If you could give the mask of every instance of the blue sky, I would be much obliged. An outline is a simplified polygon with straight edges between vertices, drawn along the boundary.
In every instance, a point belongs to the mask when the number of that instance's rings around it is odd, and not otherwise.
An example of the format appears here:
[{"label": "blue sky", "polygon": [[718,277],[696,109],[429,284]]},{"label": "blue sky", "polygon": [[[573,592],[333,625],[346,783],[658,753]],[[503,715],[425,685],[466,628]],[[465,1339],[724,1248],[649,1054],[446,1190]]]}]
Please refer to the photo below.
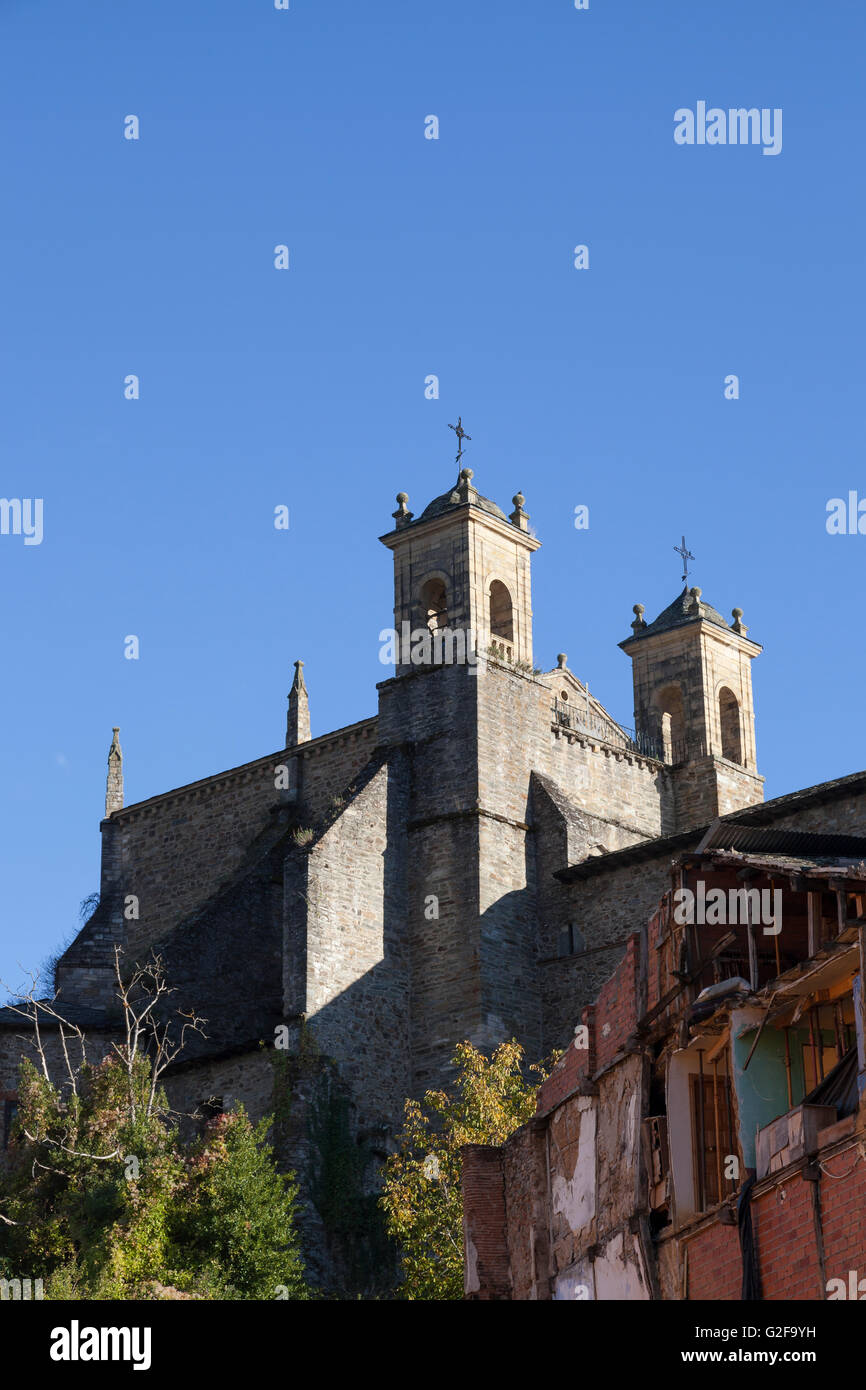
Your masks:
[{"label": "blue sky", "polygon": [[[379,630],[391,621],[391,558],[378,543],[403,488],[416,512],[455,480],[450,422],[463,413],[476,486],[503,505],[519,487],[543,546],[534,559],[535,661],[549,668],[559,651],[618,719],[633,722],[629,660],[618,650],[639,600],[652,618],[679,592],[679,535],[695,553],[694,581],[727,617],[736,604],[764,652],[755,669],[759,764],[768,797],[862,768],[862,577],[866,537],[826,534],[826,500],[866,487],[863,459],[863,6],[854,0],[626,3],[596,0],[582,13],[568,0],[296,0],[282,13],[268,0],[155,0],[138,4],[0,3],[0,277],[0,494],[45,500],[42,544],[0,535],[3,639],[0,976],[13,984],[76,926],[79,900],[98,887],[99,833],[111,725],[121,725],[128,803],[251,759],[280,745],[293,660],[305,658],[314,736],[375,712]],[[783,109],[783,151],[674,144],[674,111],[697,104]],[[590,270],[574,270],[573,247],[590,246]],[[275,245],[290,246],[290,270],[274,270]],[[140,660],[123,659],[125,635],[140,637]],[[740,376],[740,400],[724,400],[724,377]],[[140,140],[122,138],[126,115],[140,117]],[[140,376],[140,400],[123,399],[127,374]],[[290,530],[273,529],[276,505],[290,507]],[[590,506],[589,531],[573,529],[578,503]],[[426,375],[439,375],[440,399],[424,399]],[[423,138],[429,114],[440,120],[439,140]]]}]

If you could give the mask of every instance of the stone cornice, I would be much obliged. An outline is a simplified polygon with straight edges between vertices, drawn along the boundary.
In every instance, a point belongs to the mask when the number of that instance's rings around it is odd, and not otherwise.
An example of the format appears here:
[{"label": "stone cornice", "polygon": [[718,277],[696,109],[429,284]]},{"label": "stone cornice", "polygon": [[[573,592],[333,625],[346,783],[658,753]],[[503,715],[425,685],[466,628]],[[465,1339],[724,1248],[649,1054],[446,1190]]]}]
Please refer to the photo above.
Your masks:
[{"label": "stone cornice", "polygon": [[749,656],[756,656],[764,650],[761,645],[737,633],[729,626],[722,627],[706,618],[696,618],[656,632],[638,632],[620,642],[619,647],[628,654],[638,644],[653,642],[657,647],[667,643],[673,647],[682,646],[682,636],[687,633],[696,637],[713,636],[721,642],[724,633],[725,645],[733,646]]},{"label": "stone cornice", "polygon": [[237,785],[257,779],[262,772],[297,758],[314,757],[340,743],[359,737],[368,737],[376,729],[378,717],[374,716],[298,745],[280,749],[264,757],[130,805],[113,813],[101,822],[102,826],[126,824],[144,814],[148,814],[159,805],[173,800],[180,801],[223,790],[230,785]]},{"label": "stone cornice", "polygon": [[478,507],[464,504],[426,521],[414,521],[408,525],[394,530],[379,537],[380,543],[393,550],[409,541],[415,536],[426,538],[440,531],[453,530],[455,521],[477,524],[490,529],[501,536],[522,545],[532,553],[542,545],[537,538],[513,524],[498,518]]}]

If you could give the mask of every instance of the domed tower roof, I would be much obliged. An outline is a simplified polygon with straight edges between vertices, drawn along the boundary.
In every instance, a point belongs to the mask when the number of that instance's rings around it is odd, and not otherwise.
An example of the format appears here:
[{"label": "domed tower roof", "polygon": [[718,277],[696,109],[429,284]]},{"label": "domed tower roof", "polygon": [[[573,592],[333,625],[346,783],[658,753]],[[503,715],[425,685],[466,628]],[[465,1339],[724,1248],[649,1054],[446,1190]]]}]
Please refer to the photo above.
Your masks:
[{"label": "domed tower roof", "polygon": [[685,587],[672,603],[665,608],[653,622],[646,624],[641,621],[642,611],[639,620],[640,625],[634,624],[634,637],[641,638],[677,628],[699,620],[707,621],[726,629],[730,628],[722,616],[713,606],[701,601],[701,589]]},{"label": "domed tower roof", "polygon": [[463,468],[453,488],[432,500],[420,515],[410,524],[418,524],[440,516],[455,508],[467,505],[474,506],[503,521],[509,520],[501,509],[491,500],[480,494],[470,483],[474,473],[471,469]]},{"label": "domed tower roof", "polygon": [[[473,470],[463,467],[453,488],[433,499],[417,517],[408,508],[409,496],[403,491],[397,494],[398,509],[392,514],[395,521],[395,530],[391,535],[408,531],[444,517],[457,514],[466,509],[482,512],[494,520],[522,533],[525,541],[535,549],[539,543],[530,533],[529,516],[525,509],[525,498],[520,491],[512,498],[515,510],[507,516],[495,502],[479,493],[472,483]],[[382,536],[381,541],[390,545],[389,536]]]}]

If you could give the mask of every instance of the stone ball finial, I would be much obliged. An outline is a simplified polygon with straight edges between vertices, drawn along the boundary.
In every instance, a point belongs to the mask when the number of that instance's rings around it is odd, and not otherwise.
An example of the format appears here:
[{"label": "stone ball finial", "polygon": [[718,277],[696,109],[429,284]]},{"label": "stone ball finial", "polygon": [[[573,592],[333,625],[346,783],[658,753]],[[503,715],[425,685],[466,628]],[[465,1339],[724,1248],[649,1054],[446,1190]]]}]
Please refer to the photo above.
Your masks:
[{"label": "stone ball finial", "polygon": [[637,617],[641,617],[645,611],[645,606],[640,603],[633,605],[633,612]]},{"label": "stone ball finial", "polygon": [[413,517],[413,513],[408,510],[408,494],[405,492],[400,492],[396,495],[396,499],[398,506],[397,510],[392,515],[396,522],[397,527],[399,528],[409,523]]},{"label": "stone ball finial", "polygon": [[462,481],[469,482],[474,475],[471,468],[467,467],[460,470],[460,478]]},{"label": "stone ball finial", "polygon": [[734,608],[732,611],[732,616],[734,620],[731,626],[733,631],[739,635],[746,636],[748,629],[742,622],[743,610],[740,608]]},{"label": "stone ball finial", "polygon": [[557,655],[558,669],[566,669],[567,663],[567,655],[564,653],[560,653]]},{"label": "stone ball finial", "polygon": [[396,500],[398,504],[407,504],[409,500],[408,494],[405,492],[399,492],[396,496]]},{"label": "stone ball finial", "polygon": [[513,502],[515,510],[510,514],[509,519],[514,525],[523,531],[529,531],[529,516],[524,507],[525,501],[525,497],[519,489],[513,497]]},{"label": "stone ball finial", "polygon": [[692,587],[690,591],[692,596],[697,600],[700,600],[702,593],[701,588],[697,587]]},{"label": "stone ball finial", "polygon": [[646,622],[643,616],[646,607],[643,604],[639,603],[633,606],[633,611],[635,615],[635,619],[631,625],[634,632],[636,633],[647,626]]}]

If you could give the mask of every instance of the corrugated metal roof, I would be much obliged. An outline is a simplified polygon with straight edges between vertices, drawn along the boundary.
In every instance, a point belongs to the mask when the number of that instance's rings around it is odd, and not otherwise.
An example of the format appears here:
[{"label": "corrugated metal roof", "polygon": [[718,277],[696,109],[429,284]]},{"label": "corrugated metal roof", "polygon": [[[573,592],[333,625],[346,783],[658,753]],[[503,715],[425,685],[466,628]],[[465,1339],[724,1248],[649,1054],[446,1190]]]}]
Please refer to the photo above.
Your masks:
[{"label": "corrugated metal roof", "polygon": [[[862,771],[805,788],[739,810],[736,814],[721,819],[721,825],[761,826],[781,814],[788,816],[805,808],[823,805],[842,797],[866,794],[866,772]],[[554,872],[553,877],[564,883],[585,879],[616,870],[622,866],[656,857],[667,850],[674,851],[686,846],[691,846],[718,823],[714,821],[711,826],[698,825],[688,830],[640,841],[633,845],[581,861]]]},{"label": "corrugated metal roof", "polygon": [[[750,867],[765,873],[820,879],[845,879],[851,881],[866,880],[866,864],[839,856],[807,857],[801,854],[790,854],[713,849],[703,851],[702,858],[711,860],[717,870],[739,866]],[[680,858],[691,861],[696,857],[693,852]],[[814,887],[819,888],[821,884],[815,883]]]},{"label": "corrugated metal roof", "polygon": [[798,831],[782,828],[764,828],[725,819],[714,821],[697,847],[696,853],[716,849],[769,854],[777,853],[807,859],[840,859],[853,862],[866,861],[866,837]]}]

